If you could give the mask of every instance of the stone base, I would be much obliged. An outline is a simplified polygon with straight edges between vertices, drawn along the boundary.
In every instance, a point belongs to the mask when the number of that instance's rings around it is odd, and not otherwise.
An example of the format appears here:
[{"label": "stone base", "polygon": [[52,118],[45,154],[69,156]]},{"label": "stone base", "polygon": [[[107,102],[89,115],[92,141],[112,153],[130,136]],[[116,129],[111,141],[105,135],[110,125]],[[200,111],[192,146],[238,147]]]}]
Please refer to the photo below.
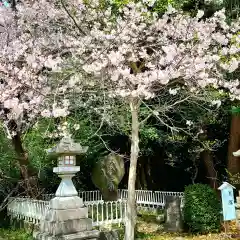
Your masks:
[{"label": "stone base", "polygon": [[59,209],[52,209],[46,213],[45,217],[45,221],[52,222],[60,222],[68,220],[80,219],[84,219],[88,217],[88,212],[87,208],[83,207],[82,208],[70,209],[61,210]]},{"label": "stone base", "polygon": [[50,200],[49,207],[48,211],[47,211],[43,221],[41,223],[40,228],[40,232],[43,233],[48,234],[53,236],[66,235],[79,232],[88,231],[92,230],[92,219],[87,218],[88,214],[87,208],[83,206],[83,200],[77,196],[73,196],[71,197],[56,197]]},{"label": "stone base", "polygon": [[37,240],[97,240],[100,234],[98,230],[93,230],[92,223],[92,219],[87,218],[88,214],[87,208],[84,207],[82,199],[77,196],[70,197],[56,197],[51,200],[50,199],[49,208],[46,213],[43,220],[40,225],[40,232],[35,232],[33,236]]},{"label": "stone base", "polygon": [[93,229],[92,224],[92,220],[87,218],[85,219],[78,219],[62,221],[61,222],[59,221],[54,222],[46,221],[43,222],[40,228],[41,232],[46,233],[47,233],[54,236],[61,235],[69,234],[78,232],[89,231]]},{"label": "stone base", "polygon": [[80,232],[72,234],[65,235],[59,236],[53,236],[45,233],[41,233],[37,232],[33,233],[33,238],[37,240],[98,240],[100,232],[97,230],[91,230],[93,231],[88,231]]},{"label": "stone base", "polygon": [[49,204],[49,208],[52,209],[64,210],[67,209],[75,209],[80,208],[84,206],[83,201],[80,197],[76,196],[72,196],[70,197],[54,197],[54,198],[50,200]]}]

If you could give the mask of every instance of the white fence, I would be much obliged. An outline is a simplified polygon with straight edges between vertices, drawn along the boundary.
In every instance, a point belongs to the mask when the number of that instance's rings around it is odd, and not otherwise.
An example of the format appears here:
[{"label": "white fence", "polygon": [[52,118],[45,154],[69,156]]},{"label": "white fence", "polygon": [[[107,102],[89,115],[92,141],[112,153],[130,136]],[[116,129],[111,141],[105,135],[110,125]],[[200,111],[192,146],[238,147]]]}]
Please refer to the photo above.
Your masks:
[{"label": "white fence", "polygon": [[[140,206],[157,207],[164,208],[165,204],[165,197],[168,196],[178,196],[181,198],[181,202],[183,199],[183,192],[174,192],[158,191],[140,190],[136,190],[135,194],[137,205]],[[126,190],[119,190],[118,195],[120,199],[127,199],[128,195],[128,191]]]},{"label": "white fence", "polygon": [[45,214],[48,209],[49,205],[49,201],[44,201],[31,199],[25,198],[10,198],[9,201],[7,209],[8,209],[8,213],[11,217],[11,218],[19,220],[24,220],[25,222],[37,224],[38,225],[43,218],[44,218]]},{"label": "white fence", "polygon": [[[182,201],[183,197],[183,192],[174,192],[158,191],[140,190],[136,190],[135,195],[138,206],[158,207],[163,208],[164,208],[165,204],[165,196],[179,196]],[[79,191],[78,193],[85,203],[94,203],[103,201],[102,195],[100,191],[96,190],[94,191]],[[127,199],[128,195],[128,191],[124,189],[119,189],[118,192],[118,199],[125,200]],[[55,195],[53,194],[44,194],[43,196],[43,200],[48,200],[52,199]]]},{"label": "white fence", "polygon": [[[126,215],[126,200],[128,196],[127,190],[118,190],[118,200],[111,202],[104,202],[101,195],[100,191],[89,191],[79,192],[79,196],[83,199],[85,205],[88,209],[88,217],[92,219],[93,223],[93,226],[100,226],[106,224],[118,224],[123,223]],[[44,195],[43,198],[45,200],[35,200],[27,198],[11,198],[8,205],[8,212],[11,217],[38,225],[44,217],[47,210],[49,206],[49,200],[54,197],[54,193],[49,195]],[[156,191],[140,190],[136,190],[136,202],[138,207],[164,208],[165,204],[165,196],[179,196],[183,200],[183,192],[170,192]]]},{"label": "white fence", "polygon": [[[34,200],[27,198],[10,198],[8,206],[8,213],[12,219],[22,220],[28,223],[32,223],[38,226],[43,219],[45,215],[48,210],[49,206],[49,201]],[[85,203],[85,205],[88,209],[88,217],[92,219],[93,226],[99,226],[107,224],[120,224],[126,222],[124,221],[126,214],[126,201],[122,200],[111,202],[98,202],[94,203],[94,202]]]},{"label": "white fence", "polygon": [[95,203],[93,202],[85,204],[87,206],[88,210],[88,217],[92,219],[93,226],[99,226],[111,224],[116,224],[120,225],[120,224],[125,222],[126,213],[127,205],[125,200],[117,200],[119,201],[105,202],[97,202]]}]

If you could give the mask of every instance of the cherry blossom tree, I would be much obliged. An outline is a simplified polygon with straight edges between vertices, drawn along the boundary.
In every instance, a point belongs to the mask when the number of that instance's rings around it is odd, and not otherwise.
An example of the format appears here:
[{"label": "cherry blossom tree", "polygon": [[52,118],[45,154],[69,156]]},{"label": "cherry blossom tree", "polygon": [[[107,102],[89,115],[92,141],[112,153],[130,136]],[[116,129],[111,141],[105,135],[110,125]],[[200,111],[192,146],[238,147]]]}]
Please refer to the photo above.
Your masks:
[{"label": "cherry blossom tree", "polygon": [[[224,74],[225,71],[233,72],[238,68],[239,62],[238,58],[233,56],[239,52],[239,25],[233,22],[231,26],[226,25],[224,11],[217,12],[212,19],[201,20],[205,12],[199,11],[196,17],[192,18],[189,16],[177,13],[170,6],[167,13],[160,20],[156,15],[151,15],[139,4],[130,4],[122,10],[123,16],[118,18],[116,27],[106,35],[106,31],[98,32],[98,38],[101,43],[102,48],[95,48],[91,55],[92,63],[86,64],[83,68],[87,73],[92,74],[97,79],[101,80],[101,84],[105,86],[111,96],[125,99],[129,104],[131,111],[132,119],[131,148],[130,165],[128,185],[128,200],[127,217],[125,239],[134,239],[134,227],[136,223],[135,198],[135,188],[137,161],[139,153],[139,129],[141,125],[139,121],[139,113],[140,105],[144,104],[144,100],[153,98],[160,97],[163,90],[178,83],[181,90],[188,88],[190,98],[191,94],[200,95],[208,88],[214,88],[223,87],[229,89],[231,97],[239,99],[238,80],[234,80],[229,82],[225,81]],[[162,124],[163,122],[159,112],[156,109],[151,112]],[[234,40],[238,42],[236,46]],[[229,54],[232,56],[228,59]],[[94,84],[98,84],[97,80]]]},{"label": "cherry blossom tree", "polygon": [[[20,29],[18,29],[17,22],[14,21],[15,14],[9,9],[1,7],[0,12],[1,19],[0,22],[0,56],[0,68],[1,90],[0,98],[1,104],[1,110],[0,114],[7,134],[7,137],[11,139],[15,150],[18,156],[18,163],[23,178],[28,182],[32,173],[28,166],[29,165],[27,153],[25,151],[21,140],[22,134],[28,127],[35,117],[38,111],[38,107],[42,100],[42,85],[38,82],[41,78],[38,80],[38,76],[24,66],[21,57],[25,50],[21,44],[20,46],[21,41],[24,41]],[[25,186],[30,190],[29,186]],[[18,36],[22,36],[19,39]]]},{"label": "cherry blossom tree", "polygon": [[[228,25],[225,20],[224,10],[217,12],[211,19],[204,19],[204,12],[201,11],[194,17],[178,12],[170,6],[165,14],[161,18],[155,13],[148,12],[145,4],[131,2],[122,8],[119,15],[113,15],[110,7],[102,6],[100,1],[95,0],[85,4],[78,0],[64,1],[53,1],[41,0],[33,3],[27,1],[16,6],[16,12],[9,9],[0,9],[3,35],[1,39],[0,58],[2,79],[1,97],[0,101],[3,107],[0,115],[6,125],[11,137],[24,130],[28,126],[40,115],[44,117],[56,117],[67,116],[71,110],[99,96],[109,101],[117,99],[128,106],[131,112],[131,145],[126,229],[125,234],[125,240],[133,240],[136,221],[135,190],[136,172],[139,150],[139,131],[141,126],[149,117],[153,116],[172,131],[179,131],[179,129],[164,121],[161,115],[164,108],[170,111],[179,103],[191,100],[208,100],[208,93],[211,89],[226,88],[231,99],[239,99],[239,81],[235,79],[226,82],[225,73],[237,71],[239,64],[240,25],[239,20]],[[166,91],[175,96],[179,92],[179,98],[167,105],[164,104],[155,108],[146,104],[146,101],[160,99]],[[142,120],[140,111],[142,104],[149,110],[149,116]],[[14,122],[14,127],[10,124]]]},{"label": "cherry blossom tree", "polygon": [[[24,4],[15,4],[13,8],[0,7],[0,75],[1,85],[0,100],[1,106],[0,117],[5,127],[7,137],[11,139],[19,159],[18,162],[23,178],[28,180],[32,173],[29,168],[29,160],[21,140],[23,134],[37,121],[38,117],[65,117],[68,113],[69,102],[63,97],[65,86],[58,86],[57,90],[54,85],[49,80],[49,76],[52,71],[58,71],[57,65],[63,60],[62,56],[71,52],[75,47],[74,38],[83,34],[87,35],[69,19],[70,14],[67,9],[63,1],[61,7],[56,3],[43,0],[42,2],[24,1]],[[81,8],[76,1],[74,6],[81,12]],[[68,27],[70,31],[64,33]],[[46,15],[46,7],[49,9]],[[82,20],[84,21],[84,15]]]},{"label": "cherry blossom tree", "polygon": [[[1,106],[0,117],[5,127],[7,137],[12,140],[13,146],[18,156],[18,164],[23,178],[28,182],[33,177],[34,173],[29,167],[29,160],[28,155],[22,143],[22,136],[29,128],[35,124],[39,116],[50,116],[47,110],[49,106],[46,100],[52,101],[51,108],[51,117],[67,116],[66,106],[70,103],[63,99],[55,99],[53,95],[55,94],[48,79],[50,71],[57,70],[56,64],[61,61],[62,47],[61,41],[56,36],[57,27],[62,17],[62,12],[57,9],[54,9],[54,5],[49,4],[49,11],[47,16],[44,11],[44,6],[49,3],[45,0],[38,4],[31,1],[25,1],[24,5],[18,4],[12,8],[0,7],[0,75],[1,85],[0,100]],[[27,184],[27,188],[32,191],[26,192],[32,196],[36,195]],[[48,23],[52,20],[52,25]],[[65,27],[68,27],[66,23]]]}]

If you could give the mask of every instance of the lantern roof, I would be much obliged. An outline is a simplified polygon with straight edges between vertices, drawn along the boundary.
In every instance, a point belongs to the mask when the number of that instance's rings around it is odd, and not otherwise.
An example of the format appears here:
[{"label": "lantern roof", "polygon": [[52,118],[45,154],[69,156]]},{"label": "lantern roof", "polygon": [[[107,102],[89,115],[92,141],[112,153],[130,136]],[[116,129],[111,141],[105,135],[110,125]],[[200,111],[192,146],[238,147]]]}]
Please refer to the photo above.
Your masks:
[{"label": "lantern roof", "polygon": [[52,148],[47,150],[48,154],[53,155],[81,155],[86,153],[88,149],[89,148],[85,146],[81,146],[81,144],[79,143],[74,142],[72,138],[69,136],[64,136],[58,144]]}]

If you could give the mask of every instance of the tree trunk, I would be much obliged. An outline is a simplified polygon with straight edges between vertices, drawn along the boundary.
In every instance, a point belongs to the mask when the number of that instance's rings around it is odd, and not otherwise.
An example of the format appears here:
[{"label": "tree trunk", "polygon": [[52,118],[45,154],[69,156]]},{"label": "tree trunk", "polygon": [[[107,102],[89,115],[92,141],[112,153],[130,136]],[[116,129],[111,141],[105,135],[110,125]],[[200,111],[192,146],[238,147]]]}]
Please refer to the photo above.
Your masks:
[{"label": "tree trunk", "polygon": [[209,179],[210,185],[213,189],[217,189],[219,186],[218,187],[217,176],[217,171],[215,169],[213,160],[212,155],[212,153],[208,150],[206,150],[202,152],[202,156],[203,160],[207,173],[207,178]]},{"label": "tree trunk", "polygon": [[141,185],[141,189],[145,189],[143,190],[147,189],[147,185],[145,172],[144,169],[145,165],[143,161],[145,160],[143,158],[142,161],[141,168],[140,177]]},{"label": "tree trunk", "polygon": [[20,171],[21,175],[21,178],[23,182],[21,185],[26,195],[33,198],[36,198],[39,192],[38,189],[37,180],[34,176],[34,172],[33,171],[30,167],[29,160],[27,153],[24,149],[23,147],[20,133],[18,132],[12,139],[12,144],[16,153],[18,161]]},{"label": "tree trunk", "polygon": [[135,190],[137,163],[139,152],[139,122],[138,118],[139,104],[137,99],[132,99],[130,102],[130,106],[132,118],[131,142],[130,166],[129,172],[128,185],[128,195],[127,206],[126,221],[125,236],[125,240],[134,240],[135,238],[135,230],[137,213],[136,212]]},{"label": "tree trunk", "polygon": [[147,185],[145,173],[145,165],[144,160],[146,159],[139,157],[138,160],[137,168],[136,185],[136,189],[140,189],[142,190],[147,189]]},{"label": "tree trunk", "polygon": [[28,175],[27,167],[29,163],[27,154],[24,149],[22,145],[22,142],[21,138],[20,133],[17,133],[12,139],[12,143],[17,156],[20,167],[20,170],[23,178],[27,177]]},{"label": "tree trunk", "polygon": [[137,169],[136,180],[136,186],[135,184],[136,189],[142,189],[141,180],[141,170],[140,159],[138,159]]},{"label": "tree trunk", "polygon": [[234,157],[232,153],[240,149],[240,115],[232,115],[232,119],[231,124],[230,134],[228,148],[228,156],[227,167],[228,171],[232,174],[236,174],[240,172],[240,161],[238,157]]}]

